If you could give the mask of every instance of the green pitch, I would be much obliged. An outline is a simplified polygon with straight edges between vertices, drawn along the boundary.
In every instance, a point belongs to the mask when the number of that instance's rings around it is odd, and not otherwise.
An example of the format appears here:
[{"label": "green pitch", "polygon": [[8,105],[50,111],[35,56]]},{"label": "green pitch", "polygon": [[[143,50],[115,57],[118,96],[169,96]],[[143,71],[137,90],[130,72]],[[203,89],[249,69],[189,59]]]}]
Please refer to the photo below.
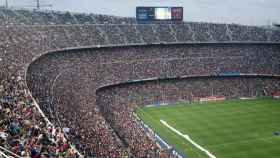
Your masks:
[{"label": "green pitch", "polygon": [[276,136],[274,132],[280,131],[280,101],[266,98],[265,99],[247,100],[232,100],[223,102],[202,104],[180,104],[172,106],[150,107],[137,110],[137,115],[165,140],[179,151],[185,154],[189,158],[207,158],[208,156],[203,152],[198,149],[185,139],[169,129],[160,122],[160,118],[165,121],[174,128],[181,132],[181,133],[189,135],[193,141],[209,151],[218,158],[280,158],[280,136]]}]

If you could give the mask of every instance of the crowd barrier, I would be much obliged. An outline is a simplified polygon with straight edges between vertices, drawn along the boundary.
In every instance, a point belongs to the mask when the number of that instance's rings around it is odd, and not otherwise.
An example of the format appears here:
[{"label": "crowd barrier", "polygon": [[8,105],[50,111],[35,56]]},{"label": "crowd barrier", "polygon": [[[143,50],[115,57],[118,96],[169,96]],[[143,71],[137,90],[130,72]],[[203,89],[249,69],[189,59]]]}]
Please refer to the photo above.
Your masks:
[{"label": "crowd barrier", "polygon": [[175,148],[168,144],[165,140],[161,138],[159,134],[158,134],[154,131],[139,118],[137,114],[133,113],[133,114],[137,120],[140,124],[141,126],[145,131],[148,136],[152,139],[156,141],[156,143],[160,148],[160,149],[169,151],[169,155],[170,154],[176,157],[181,158],[187,158],[187,156],[186,156],[180,152],[175,149]]}]

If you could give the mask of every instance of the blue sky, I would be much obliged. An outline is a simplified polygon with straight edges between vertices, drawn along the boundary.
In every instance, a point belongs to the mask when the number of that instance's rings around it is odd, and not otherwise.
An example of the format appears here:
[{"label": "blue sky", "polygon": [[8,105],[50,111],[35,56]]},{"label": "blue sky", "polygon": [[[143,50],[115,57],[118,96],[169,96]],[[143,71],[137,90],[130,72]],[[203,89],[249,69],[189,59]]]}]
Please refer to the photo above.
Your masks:
[{"label": "blue sky", "polygon": [[[136,6],[184,6],[184,21],[201,21],[208,22],[229,23],[233,23],[253,25],[266,25],[272,22],[280,22],[280,0],[40,0],[45,4],[52,4],[54,10],[58,10],[80,12],[107,14],[113,15],[135,17],[135,10]],[[36,0],[8,0],[11,7],[12,6],[20,6],[33,4],[35,5]],[[0,0],[0,4],[3,5],[5,4],[5,0]]]}]

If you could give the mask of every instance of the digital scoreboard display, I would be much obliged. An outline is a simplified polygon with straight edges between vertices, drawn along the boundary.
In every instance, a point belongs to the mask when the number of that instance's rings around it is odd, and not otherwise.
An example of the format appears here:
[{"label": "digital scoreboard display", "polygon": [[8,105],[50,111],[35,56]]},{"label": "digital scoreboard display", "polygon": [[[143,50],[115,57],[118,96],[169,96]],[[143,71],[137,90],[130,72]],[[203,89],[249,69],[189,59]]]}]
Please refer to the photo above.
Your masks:
[{"label": "digital scoreboard display", "polygon": [[183,19],[183,7],[137,7],[136,10],[136,19],[139,21],[177,21],[182,21]]},{"label": "digital scoreboard display", "polygon": [[170,20],[172,19],[171,14],[171,8],[155,8],[155,19],[158,20]]}]

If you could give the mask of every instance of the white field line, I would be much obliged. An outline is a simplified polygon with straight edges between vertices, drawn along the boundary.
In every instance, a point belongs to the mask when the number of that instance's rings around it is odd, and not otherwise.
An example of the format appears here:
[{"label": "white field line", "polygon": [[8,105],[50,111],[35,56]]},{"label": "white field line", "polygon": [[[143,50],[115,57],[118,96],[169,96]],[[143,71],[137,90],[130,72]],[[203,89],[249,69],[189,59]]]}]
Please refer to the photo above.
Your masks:
[{"label": "white field line", "polygon": [[205,149],[195,142],[187,135],[182,134],[182,133],[171,126],[165,121],[164,120],[160,120],[161,123],[177,134],[181,136],[187,140],[193,145],[200,150],[204,152],[211,158],[216,158],[216,156],[215,156],[209,152],[209,151]]}]

